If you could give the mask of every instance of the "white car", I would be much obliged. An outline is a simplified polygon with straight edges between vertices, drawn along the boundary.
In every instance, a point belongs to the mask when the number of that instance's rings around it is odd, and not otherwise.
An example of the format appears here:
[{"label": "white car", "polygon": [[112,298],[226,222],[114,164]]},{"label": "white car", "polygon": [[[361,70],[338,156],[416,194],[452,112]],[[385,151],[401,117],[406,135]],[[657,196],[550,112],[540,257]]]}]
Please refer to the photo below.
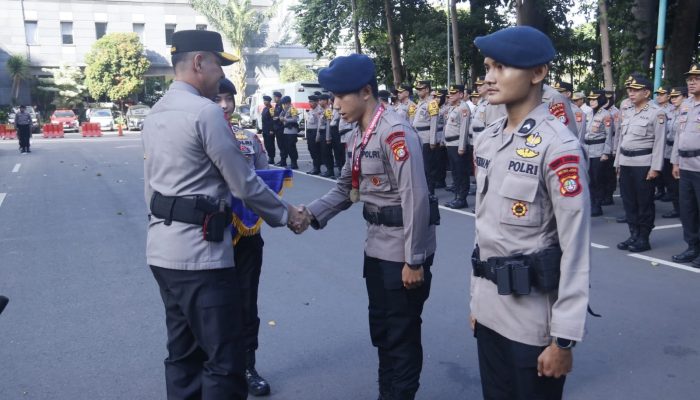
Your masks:
[{"label": "white car", "polygon": [[91,109],[89,115],[89,122],[94,123],[99,123],[102,130],[114,131],[115,125],[112,113],[109,109]]}]

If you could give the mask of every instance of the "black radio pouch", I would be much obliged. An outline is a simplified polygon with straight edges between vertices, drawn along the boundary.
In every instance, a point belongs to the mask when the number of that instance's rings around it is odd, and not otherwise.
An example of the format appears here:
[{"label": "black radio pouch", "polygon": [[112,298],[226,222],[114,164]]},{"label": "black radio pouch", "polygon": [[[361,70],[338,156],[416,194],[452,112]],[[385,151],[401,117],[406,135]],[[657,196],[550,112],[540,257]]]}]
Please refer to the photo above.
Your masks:
[{"label": "black radio pouch", "polygon": [[430,194],[429,199],[429,225],[440,225],[440,221],[441,219],[440,215],[438,198]]},{"label": "black radio pouch", "polygon": [[[224,200],[220,200],[218,204],[218,208],[214,208],[212,203],[207,201],[201,206],[209,209],[207,210],[201,210],[206,212],[206,214],[202,228],[203,238],[205,241],[216,242],[223,242],[225,230],[231,223],[231,211]],[[200,207],[199,201],[196,208]]]}]

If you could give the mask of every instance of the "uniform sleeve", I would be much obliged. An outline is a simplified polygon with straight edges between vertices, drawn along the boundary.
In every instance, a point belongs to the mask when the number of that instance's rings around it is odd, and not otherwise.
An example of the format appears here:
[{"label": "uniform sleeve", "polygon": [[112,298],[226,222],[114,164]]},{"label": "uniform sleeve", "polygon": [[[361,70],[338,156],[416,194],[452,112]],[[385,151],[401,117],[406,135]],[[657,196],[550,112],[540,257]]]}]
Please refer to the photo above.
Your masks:
[{"label": "uniform sleeve", "polygon": [[[426,254],[426,244],[424,239],[429,228],[429,196],[424,169],[420,140],[417,133],[412,129],[399,125],[394,127],[387,138],[395,138],[389,143],[383,138],[381,145],[387,157],[391,168],[397,181],[403,215],[403,221],[405,245],[405,262],[411,265],[422,265],[430,254]],[[403,137],[391,134],[399,131],[408,130]]]},{"label": "uniform sleeve", "polygon": [[679,140],[679,132],[678,125],[676,125],[674,120],[673,129],[673,131],[674,143],[672,148],[670,162],[674,165],[678,165],[679,163],[679,156],[678,152]]},{"label": "uniform sleeve", "polygon": [[614,144],[613,141],[613,124],[614,122],[612,117],[608,112],[603,119],[603,123],[605,131],[606,138],[604,146],[603,154],[612,154],[612,149]]},{"label": "uniform sleeve", "polygon": [[204,108],[198,116],[195,126],[207,155],[217,168],[226,182],[232,194],[241,200],[271,226],[283,226],[287,224],[288,214],[287,209],[288,205],[273,192],[256,174],[248,165],[246,158],[241,151],[224,118],[220,108],[212,104]]},{"label": "uniform sleeve", "polygon": [[269,164],[266,150],[265,149],[260,140],[256,134],[251,134],[252,138],[254,142],[255,152],[255,156],[254,165],[256,170],[269,169]]},{"label": "uniform sleeve", "polygon": [[458,146],[458,150],[466,151],[467,145],[469,141],[470,123],[471,117],[471,113],[469,107],[463,107],[461,111],[461,121],[459,133],[460,135]]},{"label": "uniform sleeve", "polygon": [[431,101],[428,105],[428,113],[430,120],[429,143],[430,145],[434,145],[438,144],[437,132],[439,113],[439,107],[435,101]]},{"label": "uniform sleeve", "polygon": [[552,315],[550,336],[582,341],[584,333],[589,294],[590,252],[590,195],[585,163],[579,144],[575,140],[561,144],[548,156],[546,170],[546,180],[547,190],[550,196],[555,217],[559,242],[562,251],[558,297],[552,308]]},{"label": "uniform sleeve", "polygon": [[666,131],[665,133],[666,125],[666,116],[665,111],[659,110],[656,114],[653,122],[654,134],[654,143],[653,147],[651,169],[656,171],[661,172],[663,168]]},{"label": "uniform sleeve", "polygon": [[327,225],[328,221],[339,213],[351,207],[353,203],[349,199],[349,193],[352,187],[352,157],[346,157],[346,161],[336,182],[336,186],[320,198],[307,205],[307,208],[314,218],[312,225],[313,229],[322,229]]}]

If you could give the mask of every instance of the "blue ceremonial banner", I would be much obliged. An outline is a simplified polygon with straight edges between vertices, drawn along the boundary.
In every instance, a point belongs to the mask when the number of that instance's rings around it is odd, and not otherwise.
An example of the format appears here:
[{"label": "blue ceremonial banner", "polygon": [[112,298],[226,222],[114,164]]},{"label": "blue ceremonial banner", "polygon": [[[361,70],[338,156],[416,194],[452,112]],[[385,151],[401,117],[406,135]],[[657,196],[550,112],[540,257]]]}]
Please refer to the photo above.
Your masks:
[{"label": "blue ceremonial banner", "polygon": [[[232,223],[231,227],[233,244],[236,244],[242,236],[251,236],[257,234],[260,230],[263,220],[251,210],[245,207],[242,200],[233,196],[231,197],[232,219]],[[257,175],[269,186],[271,190],[281,196],[284,188],[292,187],[292,170],[288,169],[270,169],[266,170],[256,170]]]}]

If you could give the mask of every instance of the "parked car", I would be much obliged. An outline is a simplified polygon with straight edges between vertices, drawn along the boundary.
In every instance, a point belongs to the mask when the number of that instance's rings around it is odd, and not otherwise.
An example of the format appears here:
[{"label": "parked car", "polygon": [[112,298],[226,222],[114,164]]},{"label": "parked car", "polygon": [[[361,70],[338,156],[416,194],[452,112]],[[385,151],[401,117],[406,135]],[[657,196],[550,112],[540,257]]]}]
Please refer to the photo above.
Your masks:
[{"label": "parked car", "polygon": [[253,120],[250,115],[250,106],[246,105],[237,106],[234,112],[231,116],[231,123],[238,124],[242,128],[254,128]]},{"label": "parked car", "polygon": [[113,131],[115,127],[114,118],[113,120],[112,112],[108,109],[91,109],[89,115],[89,122],[94,123],[99,123],[102,130],[106,130]]},{"label": "parked car", "polygon": [[129,108],[126,113],[126,121],[127,129],[132,130],[141,130],[143,125],[143,121],[150,111],[151,110],[149,106],[142,104],[137,104]]},{"label": "parked car", "polygon": [[[38,116],[32,106],[26,106],[26,111],[31,115],[32,125],[31,131],[35,133],[40,131]],[[15,114],[19,112],[19,107],[15,107],[12,111],[8,116],[8,123],[13,124],[15,123]]]},{"label": "parked car", "polygon": [[79,128],[78,116],[70,109],[58,109],[53,112],[50,118],[51,124],[59,124],[63,126],[64,131],[72,130],[77,132]]}]

